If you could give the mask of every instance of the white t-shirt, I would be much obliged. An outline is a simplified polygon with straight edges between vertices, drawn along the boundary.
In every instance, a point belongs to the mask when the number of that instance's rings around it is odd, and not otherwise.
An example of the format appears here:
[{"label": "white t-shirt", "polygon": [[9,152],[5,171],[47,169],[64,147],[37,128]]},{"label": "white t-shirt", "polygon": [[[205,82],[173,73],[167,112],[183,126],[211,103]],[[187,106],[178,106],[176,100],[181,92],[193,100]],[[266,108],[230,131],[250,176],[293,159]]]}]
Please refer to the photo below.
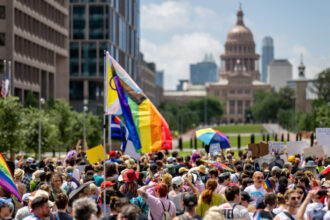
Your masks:
[{"label": "white t-shirt", "polygon": [[246,187],[244,191],[249,193],[251,197],[254,200],[249,204],[254,206],[256,205],[256,201],[260,198],[263,198],[266,193],[266,191],[262,185],[261,186],[259,189],[256,188],[254,184],[252,185],[251,185],[247,187]]},{"label": "white t-shirt", "polygon": [[73,177],[78,181],[80,181],[80,173],[79,169],[75,168],[74,167],[73,173]]},{"label": "white t-shirt", "polygon": [[[282,212],[277,215],[276,216],[277,218],[278,216],[280,220],[290,220],[292,219],[288,216],[283,212]],[[296,215],[290,215],[294,218],[293,219],[297,219]]]},{"label": "white t-shirt", "polygon": [[330,211],[328,210],[324,216],[324,220],[330,220]]},{"label": "white t-shirt", "polygon": [[240,175],[239,173],[233,173],[235,174],[231,174],[231,178],[232,182],[236,184],[238,181],[238,179]]},{"label": "white t-shirt", "polygon": [[319,211],[324,208],[324,205],[322,203],[318,202],[314,202],[309,204],[308,204],[306,208],[305,214],[304,218],[305,216],[306,220],[308,215],[310,218],[311,219],[313,219],[314,215]]},{"label": "white t-shirt", "polygon": [[278,215],[280,213],[285,211],[285,209],[283,208],[274,208],[273,211],[274,214]]},{"label": "white t-shirt", "polygon": [[244,206],[232,203],[226,203],[219,206],[219,207],[225,218],[226,219],[246,219],[250,220],[251,219],[248,211]]}]

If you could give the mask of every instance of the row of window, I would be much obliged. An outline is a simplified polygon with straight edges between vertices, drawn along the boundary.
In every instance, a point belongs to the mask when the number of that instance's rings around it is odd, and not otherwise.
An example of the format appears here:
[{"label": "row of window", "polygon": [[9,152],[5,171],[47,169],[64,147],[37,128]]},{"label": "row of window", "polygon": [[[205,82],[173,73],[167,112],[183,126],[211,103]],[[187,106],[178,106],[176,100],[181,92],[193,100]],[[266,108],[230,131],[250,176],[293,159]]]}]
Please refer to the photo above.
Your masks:
[{"label": "row of window", "polygon": [[[237,115],[242,115],[243,113],[243,109],[247,109],[248,108],[249,108],[251,104],[250,100],[244,100],[246,101],[240,100],[236,101],[234,100],[230,100],[229,103],[229,114],[232,115],[239,114]],[[243,107],[243,106],[244,102],[245,104],[244,108]]]},{"label": "row of window", "polygon": [[227,45],[226,47],[226,51],[228,51],[238,53],[249,53],[254,52],[254,47],[252,46],[237,46]]},{"label": "row of window", "polygon": [[244,59],[240,60],[236,59],[228,59],[224,61],[223,60],[222,65],[223,63],[227,71],[234,71],[238,70],[249,71],[254,71],[255,69],[255,60],[253,59]]},{"label": "row of window", "polygon": [[[103,94],[104,96],[103,88],[104,86],[102,81],[88,81],[88,92],[89,96],[88,99],[91,100],[95,101],[99,101],[103,100]],[[83,100],[84,96],[84,82],[82,81],[70,81],[70,100]]]},{"label": "row of window", "polygon": [[112,45],[105,42],[94,42],[90,43],[84,42],[70,42],[70,76],[103,76],[104,68],[104,50],[108,51],[122,66],[129,74],[133,75],[133,69],[134,63],[133,59],[129,57],[122,51]]},{"label": "row of window", "polygon": [[39,83],[39,69],[36,68],[28,65],[22,64],[24,63],[15,62],[15,79],[27,83],[35,84],[38,85]]},{"label": "row of window", "polygon": [[15,25],[23,30],[24,30],[43,39],[56,45],[63,48],[65,47],[66,37],[66,36],[58,32],[37,20],[21,11],[17,9],[15,9]]},{"label": "row of window", "polygon": [[[82,39],[96,39],[100,40],[109,39],[111,40],[121,48],[125,51],[136,56],[135,51],[137,50],[136,45],[137,32],[129,25],[123,17],[118,15],[112,8],[107,5],[97,6],[86,6],[76,5],[70,7],[70,13],[72,9],[72,11],[70,19],[72,30],[70,34],[70,38],[75,40]],[[89,20],[86,20],[86,10],[88,10]],[[87,34],[87,25],[88,27],[88,37]]]},{"label": "row of window", "polygon": [[15,52],[16,52],[22,55],[45,63],[50,65],[54,65],[54,52],[30,41],[15,35]]},{"label": "row of window", "polygon": [[[61,12],[45,1],[43,0],[32,0],[34,1],[28,0],[17,0],[19,1],[23,4],[28,7],[30,7],[30,9],[37,12],[41,15],[42,15],[46,18],[51,20],[55,23],[62,27],[66,27],[66,15]],[[58,0],[56,1],[62,5],[61,2],[65,3],[62,1],[64,0]]]}]

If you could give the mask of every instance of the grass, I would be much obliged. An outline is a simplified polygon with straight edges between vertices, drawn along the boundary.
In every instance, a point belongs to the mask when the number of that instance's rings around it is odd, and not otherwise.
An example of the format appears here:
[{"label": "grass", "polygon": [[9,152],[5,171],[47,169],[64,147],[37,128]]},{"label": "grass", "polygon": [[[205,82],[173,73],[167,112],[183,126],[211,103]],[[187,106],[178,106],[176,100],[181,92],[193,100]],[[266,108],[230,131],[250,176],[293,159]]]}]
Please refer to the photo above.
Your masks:
[{"label": "grass", "polygon": [[214,127],[214,129],[218,130],[225,134],[234,133],[261,133],[262,128],[263,129],[263,133],[265,133],[268,131],[260,124],[244,124],[240,125],[227,125]]},{"label": "grass", "polygon": [[[237,136],[229,136],[229,140],[231,145],[231,147],[235,147],[239,146],[237,144],[238,139]],[[241,136],[241,147],[243,146],[247,146],[250,142],[250,136]],[[183,148],[189,148],[194,148],[194,140],[192,146],[192,147],[190,145],[190,141],[185,141],[187,142],[183,142]],[[199,140],[197,140],[197,149],[204,148],[204,144]],[[260,143],[262,140],[262,136],[255,136],[255,143]],[[272,136],[270,136],[270,141],[275,141],[274,137]],[[277,141],[281,141],[281,137],[278,137]],[[286,136],[283,138],[285,139],[284,144],[286,144]],[[175,148],[178,149],[178,147]],[[266,137],[265,138],[266,140]]]}]

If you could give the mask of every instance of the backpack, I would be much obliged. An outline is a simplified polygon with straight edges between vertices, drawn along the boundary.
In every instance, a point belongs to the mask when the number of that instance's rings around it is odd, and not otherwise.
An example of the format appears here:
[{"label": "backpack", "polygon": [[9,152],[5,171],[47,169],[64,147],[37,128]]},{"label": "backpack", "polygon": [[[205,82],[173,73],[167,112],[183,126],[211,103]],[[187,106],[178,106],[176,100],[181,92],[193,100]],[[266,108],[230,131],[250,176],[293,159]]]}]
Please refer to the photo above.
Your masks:
[{"label": "backpack", "polygon": [[161,215],[161,220],[171,220],[172,218],[172,214],[168,211],[170,211],[171,204],[169,201],[169,206],[167,212],[166,210],[163,203],[162,202],[161,200],[162,207],[163,205],[163,211],[164,209],[162,216]]},{"label": "backpack", "polygon": [[[171,220],[172,218],[172,214],[170,212],[171,203],[169,201],[169,206],[167,210],[166,210],[164,205],[162,201],[160,200],[161,203],[163,207],[163,212],[161,216],[161,220]],[[152,220],[154,220],[154,217],[152,216],[151,209],[150,210],[150,215]]]}]

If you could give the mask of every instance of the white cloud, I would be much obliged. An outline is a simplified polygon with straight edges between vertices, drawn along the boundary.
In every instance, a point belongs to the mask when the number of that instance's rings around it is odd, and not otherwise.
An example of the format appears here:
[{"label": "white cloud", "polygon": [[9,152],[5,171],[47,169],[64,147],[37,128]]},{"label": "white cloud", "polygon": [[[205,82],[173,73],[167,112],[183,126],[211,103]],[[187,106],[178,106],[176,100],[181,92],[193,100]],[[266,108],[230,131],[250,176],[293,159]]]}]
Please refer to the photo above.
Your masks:
[{"label": "white cloud", "polygon": [[157,69],[164,69],[165,71],[164,79],[165,85],[165,89],[175,89],[179,79],[189,79],[190,74],[189,73],[190,64],[202,61],[205,53],[212,53],[215,61],[219,64],[219,56],[223,51],[222,45],[219,41],[209,34],[204,32],[195,32],[190,34],[176,35],[173,36],[170,41],[163,44],[156,44],[145,39],[141,39],[141,50],[144,55],[145,60],[155,62],[157,66]]},{"label": "white cloud", "polygon": [[306,79],[307,78],[316,78],[318,73],[329,67],[330,54],[326,56],[316,56],[312,54],[311,53],[307,48],[301,45],[297,44],[297,45],[292,46],[290,53],[290,61],[293,65],[293,74],[294,78],[299,76],[298,75],[298,69],[297,69],[300,64],[301,60],[301,55],[303,55],[303,62],[306,67],[305,72]]},{"label": "white cloud", "polygon": [[175,1],[166,1],[160,4],[152,3],[145,5],[141,5],[141,25],[142,29],[154,31],[166,32],[170,31],[185,30],[199,30],[208,28],[217,29],[220,27],[219,20],[216,13],[211,9],[200,6],[196,6],[192,5],[190,1],[183,1],[179,2]]}]

